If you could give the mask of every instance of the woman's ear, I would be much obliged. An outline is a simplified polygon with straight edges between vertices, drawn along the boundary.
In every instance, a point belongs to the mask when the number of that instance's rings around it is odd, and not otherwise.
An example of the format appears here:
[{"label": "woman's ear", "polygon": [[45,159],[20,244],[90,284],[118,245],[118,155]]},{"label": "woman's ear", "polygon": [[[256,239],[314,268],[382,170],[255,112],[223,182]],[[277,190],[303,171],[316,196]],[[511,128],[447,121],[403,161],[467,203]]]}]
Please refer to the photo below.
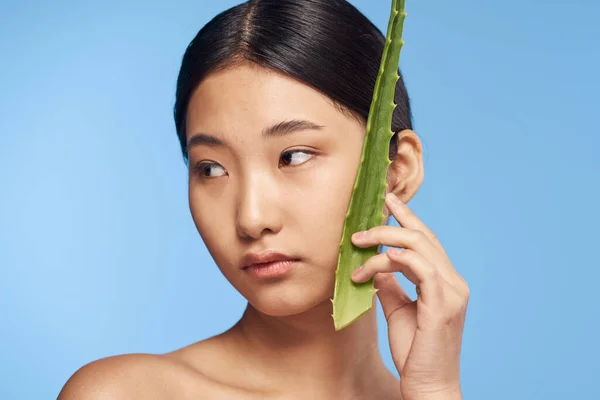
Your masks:
[{"label": "woman's ear", "polygon": [[418,136],[414,131],[407,129],[397,133],[396,137],[397,151],[392,156],[391,164],[388,168],[387,176],[388,192],[391,192],[398,196],[406,204],[416,193],[420,187],[424,177],[422,144]]}]

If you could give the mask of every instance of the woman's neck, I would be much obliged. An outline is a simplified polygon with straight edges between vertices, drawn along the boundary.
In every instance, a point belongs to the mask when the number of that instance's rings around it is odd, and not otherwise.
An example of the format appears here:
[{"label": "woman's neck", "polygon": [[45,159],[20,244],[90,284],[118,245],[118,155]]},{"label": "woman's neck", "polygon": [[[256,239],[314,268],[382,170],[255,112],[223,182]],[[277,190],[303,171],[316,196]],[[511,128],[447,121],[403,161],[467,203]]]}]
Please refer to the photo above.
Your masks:
[{"label": "woman's neck", "polygon": [[312,399],[329,398],[376,398],[374,391],[383,390],[388,396],[390,391],[399,388],[397,380],[385,366],[379,352],[375,300],[371,310],[349,326],[340,331],[335,331],[333,326],[331,301],[328,299],[305,313],[286,317],[273,317],[264,315],[249,304],[239,322],[226,333],[243,356],[241,362],[251,368],[253,377],[273,383],[273,391],[289,394],[297,393]]}]

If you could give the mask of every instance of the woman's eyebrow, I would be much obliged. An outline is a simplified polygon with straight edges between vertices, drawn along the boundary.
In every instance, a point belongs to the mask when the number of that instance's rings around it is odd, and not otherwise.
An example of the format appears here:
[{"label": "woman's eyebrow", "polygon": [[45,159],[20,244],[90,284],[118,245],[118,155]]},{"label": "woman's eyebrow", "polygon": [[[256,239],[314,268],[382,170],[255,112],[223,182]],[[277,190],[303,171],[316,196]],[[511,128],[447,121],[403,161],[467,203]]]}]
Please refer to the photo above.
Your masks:
[{"label": "woman's eyebrow", "polygon": [[278,123],[263,130],[262,137],[279,137],[287,135],[295,132],[307,130],[319,130],[325,127],[308,120],[304,120],[292,119],[294,120],[283,121]]},{"label": "woman's eyebrow", "polygon": [[202,133],[196,133],[188,140],[187,145],[187,149],[191,149],[192,147],[204,145],[210,147],[220,147],[224,146],[224,142],[220,139],[214,136],[208,134]]},{"label": "woman's eyebrow", "polygon": [[[325,127],[308,120],[303,120],[295,119],[293,120],[282,121],[264,129],[261,135],[266,138],[275,137],[280,137],[300,131],[311,130],[320,130]],[[187,144],[187,148],[189,149],[196,146],[204,145],[210,147],[220,147],[225,146],[225,143],[217,137],[206,133],[197,133],[192,135]]]}]

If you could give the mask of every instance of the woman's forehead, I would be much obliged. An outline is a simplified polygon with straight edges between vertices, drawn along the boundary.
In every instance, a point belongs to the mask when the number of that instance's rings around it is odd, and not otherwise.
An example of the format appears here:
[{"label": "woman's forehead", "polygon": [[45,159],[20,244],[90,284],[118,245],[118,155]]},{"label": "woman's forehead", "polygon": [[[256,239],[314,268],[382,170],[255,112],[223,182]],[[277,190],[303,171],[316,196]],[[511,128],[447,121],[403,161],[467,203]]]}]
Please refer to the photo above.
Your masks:
[{"label": "woman's forehead", "polygon": [[188,135],[195,131],[221,131],[230,127],[236,130],[241,128],[262,130],[266,126],[284,120],[309,120],[319,124],[334,124],[345,118],[327,97],[308,86],[282,74],[261,68],[243,65],[212,74],[205,79],[194,92],[189,103],[186,123]]}]

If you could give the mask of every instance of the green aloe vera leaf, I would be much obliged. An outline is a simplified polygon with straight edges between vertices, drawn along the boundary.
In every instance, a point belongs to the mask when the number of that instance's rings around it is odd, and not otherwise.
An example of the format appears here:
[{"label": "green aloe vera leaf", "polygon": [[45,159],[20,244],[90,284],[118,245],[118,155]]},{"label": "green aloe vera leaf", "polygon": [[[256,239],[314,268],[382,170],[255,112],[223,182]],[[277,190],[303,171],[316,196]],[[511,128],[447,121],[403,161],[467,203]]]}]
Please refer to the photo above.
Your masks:
[{"label": "green aloe vera leaf", "polygon": [[345,328],[372,308],[375,291],[373,279],[363,283],[355,283],[351,278],[352,272],[378,253],[378,246],[365,249],[356,247],[351,241],[352,234],[380,225],[384,220],[383,209],[385,200],[387,168],[390,164],[389,155],[390,141],[393,136],[391,129],[392,114],[395,108],[394,95],[397,82],[399,78],[398,69],[401,49],[403,45],[402,32],[406,14],[404,10],[405,0],[392,0],[392,6],[381,64],[375,86],[357,175],[344,225],[340,245],[333,300],[333,318],[336,331]]}]

